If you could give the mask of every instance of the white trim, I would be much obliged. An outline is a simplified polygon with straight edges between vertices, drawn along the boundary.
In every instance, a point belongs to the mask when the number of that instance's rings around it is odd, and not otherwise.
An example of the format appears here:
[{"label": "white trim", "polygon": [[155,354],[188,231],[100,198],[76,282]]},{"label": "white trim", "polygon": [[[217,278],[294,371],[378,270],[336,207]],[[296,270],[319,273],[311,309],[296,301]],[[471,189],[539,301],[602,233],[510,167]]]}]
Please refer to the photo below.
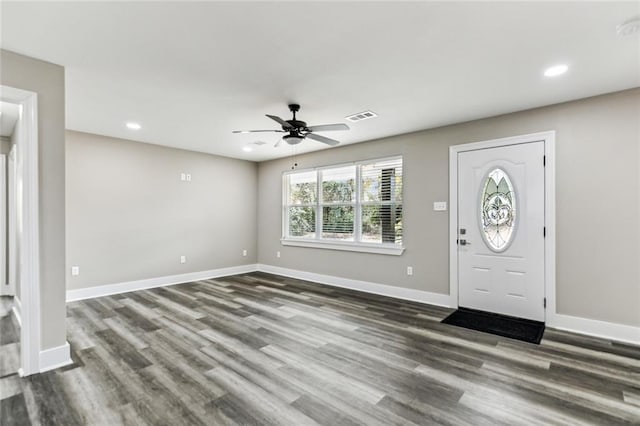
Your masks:
[{"label": "white trim", "polygon": [[[448,295],[387,285],[332,276],[262,264],[257,264],[257,271],[314,282],[325,285],[355,290],[389,297],[451,308],[457,308],[457,300]],[[570,316],[561,314],[557,314],[546,321],[547,327],[605,339],[640,345],[640,327],[619,324]]]},{"label": "white trim", "polygon": [[368,293],[417,302],[446,307],[453,307],[453,301],[449,295],[413,289],[345,278],[297,270],[262,264],[257,264],[257,271],[310,281],[331,286],[356,290]]},{"label": "white trim", "polygon": [[547,323],[552,322],[557,314],[556,307],[556,183],[555,185],[556,173],[555,142],[555,132],[550,132],[545,140],[545,229],[545,293],[546,303],[545,320]]},{"label": "white trim", "polygon": [[18,142],[16,159],[17,177],[21,182],[22,195],[17,194],[17,200],[22,203],[22,215],[21,226],[18,230],[20,237],[20,291],[22,302],[21,351],[21,375],[30,375],[40,371],[39,357],[41,344],[41,335],[39,237],[38,135],[38,99],[36,93],[6,86],[0,86],[0,100],[21,105],[20,118],[17,124],[20,128],[21,138]]},{"label": "white trim", "polygon": [[[349,289],[405,300],[452,308],[457,307],[457,300],[448,295],[345,278],[262,264],[249,264],[240,266],[127,282],[86,288],[67,291],[67,302],[151,288],[253,272],[257,271],[314,282],[325,285]],[[562,315],[555,315],[552,320],[547,320],[547,326],[567,331],[635,344],[640,344],[640,328],[636,327]],[[46,365],[51,368],[56,368],[68,364],[65,357],[59,354],[49,357],[49,351],[63,351],[63,346],[41,352],[41,358],[45,356]],[[55,362],[46,361],[51,358],[63,361]]]},{"label": "white trim", "polygon": [[449,201],[450,205],[449,226],[449,249],[450,295],[458,308],[458,251],[456,241],[458,234],[458,154],[462,152],[543,141],[546,159],[545,174],[545,225],[546,229],[545,246],[545,295],[547,302],[545,313],[545,322],[552,322],[556,316],[556,284],[555,280],[556,260],[555,252],[556,248],[555,215],[555,131],[543,132],[452,146],[449,149]]},{"label": "white trim", "polygon": [[369,245],[365,243],[346,242],[319,240],[300,239],[300,240],[290,238],[288,239],[281,239],[281,244],[285,246],[292,246],[336,250],[360,252],[390,255],[402,255],[405,249],[402,247],[387,246],[379,244],[373,245]]},{"label": "white trim", "polygon": [[16,296],[14,296],[13,300],[13,304],[12,311],[17,321],[19,326],[22,327],[22,320],[21,316],[22,306],[20,299]]},{"label": "white trim", "polygon": [[577,317],[561,314],[555,314],[552,320],[548,320],[546,325],[551,328],[612,340],[619,341],[636,345],[640,345],[640,327],[626,325]]},{"label": "white trim", "polygon": [[41,373],[65,366],[72,364],[73,362],[70,355],[70,346],[67,341],[63,345],[41,351],[39,355],[39,372]]},{"label": "white trim", "polygon": [[16,163],[16,145],[14,144],[11,148],[8,155],[7,191],[7,208],[8,212],[7,229],[7,240],[8,246],[7,269],[8,271],[7,278],[11,293],[16,295],[17,265],[17,220],[16,187],[17,176]]},{"label": "white trim", "polygon": [[379,162],[397,160],[403,160],[403,154],[394,155],[385,157],[375,157],[363,160],[342,163],[332,164],[300,169],[297,168],[293,170],[286,170],[281,173],[284,175],[286,175],[304,172],[316,171],[320,171],[325,169],[329,169],[345,167],[371,164],[373,162]]},{"label": "white trim", "polygon": [[8,245],[7,220],[7,164],[8,156],[5,154],[0,154],[0,198],[3,202],[0,202],[0,225],[0,283],[2,288],[0,294],[5,295],[14,295],[13,290],[7,279],[7,251]]},{"label": "white trim", "polygon": [[104,285],[83,288],[79,289],[67,290],[66,295],[66,301],[69,302],[140,290],[190,282],[252,272],[257,270],[257,264],[244,265],[175,275]]}]

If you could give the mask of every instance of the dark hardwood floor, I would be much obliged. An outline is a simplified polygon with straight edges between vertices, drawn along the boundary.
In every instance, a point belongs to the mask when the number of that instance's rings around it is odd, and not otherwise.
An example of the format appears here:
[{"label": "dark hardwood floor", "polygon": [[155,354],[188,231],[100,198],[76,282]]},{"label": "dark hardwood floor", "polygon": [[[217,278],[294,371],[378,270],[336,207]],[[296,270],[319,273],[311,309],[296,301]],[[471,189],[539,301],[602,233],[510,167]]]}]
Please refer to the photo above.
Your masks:
[{"label": "dark hardwood floor", "polygon": [[640,348],[548,329],[540,346],[537,346],[438,323],[450,310],[350,291],[261,273],[255,273],[68,303],[68,334],[75,365],[22,379],[17,376],[17,335],[12,317],[3,309],[0,327],[2,332],[0,372],[1,424],[89,425],[189,425],[193,424],[292,425],[411,425],[440,424],[468,425],[523,424],[640,424]]}]

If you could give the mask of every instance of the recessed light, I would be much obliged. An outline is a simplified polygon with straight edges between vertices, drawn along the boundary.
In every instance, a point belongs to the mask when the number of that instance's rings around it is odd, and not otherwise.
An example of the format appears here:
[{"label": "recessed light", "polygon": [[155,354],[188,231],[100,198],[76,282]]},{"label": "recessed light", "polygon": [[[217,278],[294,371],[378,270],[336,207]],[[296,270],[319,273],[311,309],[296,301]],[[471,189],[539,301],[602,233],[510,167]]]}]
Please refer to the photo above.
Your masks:
[{"label": "recessed light", "polygon": [[548,68],[544,71],[544,75],[547,77],[553,77],[558,76],[563,74],[568,70],[568,66],[563,64],[559,64],[561,65],[556,65]]},{"label": "recessed light", "polygon": [[126,127],[132,130],[137,130],[141,129],[141,125],[139,123],[131,122],[127,122],[126,125]]},{"label": "recessed light", "polygon": [[252,152],[253,150],[253,148],[249,146],[245,146],[241,149],[245,152]]}]

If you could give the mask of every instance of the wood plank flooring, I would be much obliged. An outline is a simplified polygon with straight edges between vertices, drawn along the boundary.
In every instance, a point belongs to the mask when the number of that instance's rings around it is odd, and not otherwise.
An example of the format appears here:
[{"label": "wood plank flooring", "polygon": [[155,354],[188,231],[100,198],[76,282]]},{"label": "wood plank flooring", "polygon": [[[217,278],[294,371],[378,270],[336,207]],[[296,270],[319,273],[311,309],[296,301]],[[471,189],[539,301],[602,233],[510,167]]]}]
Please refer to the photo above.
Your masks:
[{"label": "wood plank flooring", "polygon": [[68,334],[75,365],[23,379],[10,370],[17,367],[17,335],[10,315],[1,311],[0,424],[85,425],[228,425],[415,425],[438,424],[464,425],[529,424],[640,424],[640,348],[551,330],[537,346],[438,323],[450,310],[376,296],[260,273],[255,273],[68,303]]}]

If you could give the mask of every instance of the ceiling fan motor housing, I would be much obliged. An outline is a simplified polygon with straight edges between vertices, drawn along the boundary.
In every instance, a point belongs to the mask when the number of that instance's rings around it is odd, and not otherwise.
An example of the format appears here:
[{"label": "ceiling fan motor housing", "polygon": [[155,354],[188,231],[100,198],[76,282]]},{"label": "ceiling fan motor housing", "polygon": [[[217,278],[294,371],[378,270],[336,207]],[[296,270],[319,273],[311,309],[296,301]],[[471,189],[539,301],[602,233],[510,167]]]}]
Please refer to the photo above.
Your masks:
[{"label": "ceiling fan motor housing", "polygon": [[[293,128],[300,130],[303,130],[307,128],[306,122],[298,120],[292,119],[294,120],[286,120],[286,122],[290,124]],[[283,126],[283,130],[289,130],[289,129]]]},{"label": "ceiling fan motor housing", "polygon": [[[289,125],[298,132],[305,130],[307,126],[305,121],[301,121],[296,119],[296,114],[300,109],[300,104],[289,104],[288,106],[294,117],[290,120],[285,120]],[[283,126],[283,130],[292,130],[284,126]],[[294,131],[290,131],[290,135],[293,135]]]}]

